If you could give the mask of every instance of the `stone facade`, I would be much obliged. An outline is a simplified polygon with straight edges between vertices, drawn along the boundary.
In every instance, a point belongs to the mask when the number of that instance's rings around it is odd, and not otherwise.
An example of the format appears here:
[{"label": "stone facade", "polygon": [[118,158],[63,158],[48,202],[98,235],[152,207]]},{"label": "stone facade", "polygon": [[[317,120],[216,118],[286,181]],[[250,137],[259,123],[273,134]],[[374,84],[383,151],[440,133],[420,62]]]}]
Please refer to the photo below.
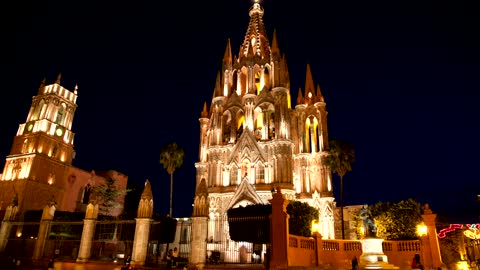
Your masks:
[{"label": "stone facade", "polygon": [[233,56],[230,43],[228,40],[222,63],[222,70],[218,73],[210,106],[205,103],[200,118],[200,141],[199,160],[196,164],[196,182],[197,188],[202,180],[206,182],[208,194],[208,208],[209,226],[207,238],[209,242],[220,242],[229,241],[227,224],[223,221],[228,209],[249,204],[267,204],[272,197],[272,191],[280,186],[285,199],[306,202],[319,210],[320,232],[323,238],[335,239],[334,220],[334,201],[331,172],[323,163],[328,145],[327,113],[326,105],[319,86],[315,87],[309,65],[306,70],[305,89],[299,89],[295,108],[291,107],[291,96],[289,74],[285,56],[280,52],[275,32],[270,44],[263,22],[264,9],[255,1],[249,12],[250,20],[244,40],[237,55]]},{"label": "stone facade", "polygon": [[[118,189],[125,189],[128,181],[128,176],[113,170],[104,172],[86,171],[72,165],[74,154],[74,134],[72,130],[73,119],[77,108],[76,102],[78,96],[77,85],[72,92],[61,85],[61,78],[60,74],[54,83],[48,85],[45,79],[40,86],[37,95],[33,97],[32,103],[25,122],[20,124],[12,145],[11,150],[6,160],[3,172],[0,176],[0,209],[5,209],[16,195],[20,215],[26,210],[42,210],[46,203],[53,199],[59,211],[84,211],[89,199],[90,188],[103,182],[107,176],[114,179]],[[123,209],[115,209],[111,215],[118,215]]]}]

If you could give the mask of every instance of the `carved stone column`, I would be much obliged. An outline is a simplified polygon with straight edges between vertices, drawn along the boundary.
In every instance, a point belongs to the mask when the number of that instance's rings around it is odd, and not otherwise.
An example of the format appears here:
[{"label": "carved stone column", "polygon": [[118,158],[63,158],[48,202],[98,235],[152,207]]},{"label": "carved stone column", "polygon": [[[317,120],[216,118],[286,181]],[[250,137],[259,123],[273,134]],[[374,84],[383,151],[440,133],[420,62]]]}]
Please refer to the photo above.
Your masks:
[{"label": "carved stone column", "polygon": [[8,242],[8,237],[9,237],[12,226],[12,221],[15,221],[17,212],[18,212],[18,203],[15,202],[16,195],[13,200],[11,205],[10,205],[6,208],[6,212],[3,220],[1,224],[0,233],[0,253],[4,251]]},{"label": "carved stone column", "polygon": [[133,245],[131,265],[134,267],[137,266],[143,266],[145,263],[147,253],[149,238],[149,233],[152,220],[151,218],[153,214],[153,197],[150,184],[148,180],[145,183],[145,187],[142,193],[137,212],[136,225]]},{"label": "carved stone column", "polygon": [[91,255],[91,249],[93,241],[96,223],[98,215],[98,204],[91,202],[87,205],[86,215],[85,216],[84,223],[79,251],[78,253],[77,262],[87,262]]},{"label": "carved stone column", "polygon": [[46,240],[47,239],[51,223],[53,219],[54,215],[56,209],[54,200],[53,202],[52,200],[48,205],[44,207],[41,220],[37,238],[34,249],[32,259],[36,260],[40,259],[43,255],[44,248]]},{"label": "carved stone column", "polygon": [[147,253],[148,244],[150,227],[152,219],[148,218],[136,218],[136,226],[132,254],[132,258],[131,262],[132,266],[141,266],[145,264],[146,257]]},{"label": "carved stone column", "polygon": [[202,179],[196,189],[196,195],[194,201],[194,206],[192,218],[192,239],[189,260],[190,269],[203,269],[206,261],[207,248],[208,220],[208,210],[209,212],[208,195],[206,181],[205,179]]}]

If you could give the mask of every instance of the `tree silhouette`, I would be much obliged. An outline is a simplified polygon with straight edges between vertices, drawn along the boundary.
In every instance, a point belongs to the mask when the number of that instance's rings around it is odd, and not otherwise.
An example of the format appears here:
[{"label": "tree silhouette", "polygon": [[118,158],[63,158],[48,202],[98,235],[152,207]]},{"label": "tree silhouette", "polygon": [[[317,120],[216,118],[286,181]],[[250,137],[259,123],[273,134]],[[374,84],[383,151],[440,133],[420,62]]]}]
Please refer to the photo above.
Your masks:
[{"label": "tree silhouette", "polygon": [[184,155],[184,150],[178,146],[175,142],[166,144],[161,150],[160,153],[160,162],[167,171],[170,176],[170,207],[169,214],[172,218],[172,210],[173,182],[173,174],[176,169],[181,167],[183,163]]},{"label": "tree silhouette", "polygon": [[352,164],[355,160],[355,156],[354,147],[346,141],[338,140],[331,140],[329,143],[329,147],[328,151],[329,153],[324,160],[324,163],[332,172],[337,174],[340,178],[340,207],[341,221],[342,235],[342,239],[345,239],[343,209],[343,177],[347,172],[352,170]]}]

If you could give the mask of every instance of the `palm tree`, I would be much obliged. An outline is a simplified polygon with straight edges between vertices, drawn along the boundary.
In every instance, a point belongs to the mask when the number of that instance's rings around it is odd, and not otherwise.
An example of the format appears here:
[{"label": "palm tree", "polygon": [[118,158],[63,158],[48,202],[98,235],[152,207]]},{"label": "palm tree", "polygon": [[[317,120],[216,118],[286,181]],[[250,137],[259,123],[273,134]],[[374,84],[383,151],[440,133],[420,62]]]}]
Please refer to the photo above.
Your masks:
[{"label": "palm tree", "polygon": [[172,206],[173,184],[173,174],[176,169],[181,167],[183,163],[184,155],[184,150],[178,146],[175,142],[166,144],[161,150],[160,155],[160,162],[167,171],[170,176],[170,207],[169,214],[172,218]]},{"label": "palm tree", "polygon": [[340,178],[340,211],[341,215],[342,235],[342,239],[345,239],[344,232],[343,202],[343,178],[346,173],[347,172],[352,170],[352,164],[355,160],[355,156],[354,147],[350,144],[344,141],[340,140],[332,140],[329,144],[329,154],[324,160],[325,165],[334,173],[336,173]]}]

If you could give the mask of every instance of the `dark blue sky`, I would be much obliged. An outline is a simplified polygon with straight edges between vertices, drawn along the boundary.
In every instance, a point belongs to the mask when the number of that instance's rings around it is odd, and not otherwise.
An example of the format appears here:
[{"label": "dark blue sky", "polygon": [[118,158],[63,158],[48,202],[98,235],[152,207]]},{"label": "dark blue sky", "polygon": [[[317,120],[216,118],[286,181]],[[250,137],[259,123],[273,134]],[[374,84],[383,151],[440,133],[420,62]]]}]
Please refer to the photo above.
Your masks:
[{"label": "dark blue sky", "polygon": [[[265,10],[264,21],[270,38],[276,28],[280,49],[286,56],[291,76],[291,94],[295,102],[299,86],[303,88],[307,62],[311,65],[315,85],[320,83],[327,105],[330,137],[349,141],[355,146],[357,161],[344,179],[344,200],[346,205],[411,199],[430,204],[432,210],[455,221],[478,222],[476,195],[480,193],[480,178],[477,172],[480,151],[479,60],[474,17],[469,15],[461,5],[442,4],[435,1],[306,1],[266,0],[261,3]],[[31,100],[44,76],[51,83],[61,71],[63,85],[70,89],[78,82],[78,107],[74,121],[76,158],[73,164],[86,170],[115,169],[129,175],[130,181],[140,183],[149,178],[154,189],[155,211],[164,214],[168,213],[169,176],[159,163],[159,151],[164,144],[175,140],[186,152],[185,164],[174,173],[174,216],[190,216],[193,197],[199,137],[199,117],[205,101],[209,104],[228,37],[235,56],[248,26],[248,10],[252,3],[248,0],[176,1],[143,1],[38,1],[20,4],[13,10],[15,31],[6,32],[4,43],[9,49],[3,51],[0,99],[0,119],[3,124],[0,133],[0,164],[2,168],[19,124],[25,121]]]}]

